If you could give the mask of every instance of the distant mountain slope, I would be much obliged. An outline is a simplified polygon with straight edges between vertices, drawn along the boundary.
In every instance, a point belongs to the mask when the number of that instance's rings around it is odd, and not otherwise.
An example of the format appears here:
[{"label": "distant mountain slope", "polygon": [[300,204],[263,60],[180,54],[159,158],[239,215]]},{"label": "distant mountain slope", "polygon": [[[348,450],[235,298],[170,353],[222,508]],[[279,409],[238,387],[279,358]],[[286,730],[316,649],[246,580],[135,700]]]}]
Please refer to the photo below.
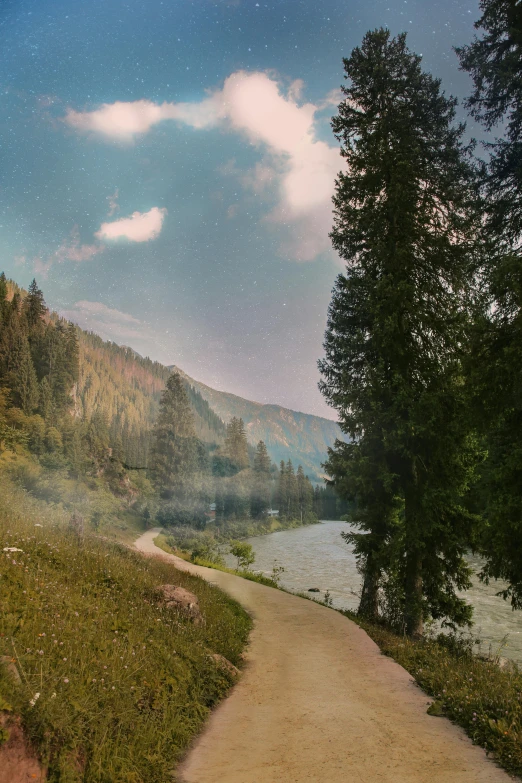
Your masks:
[{"label": "distant mountain slope", "polygon": [[[171,371],[159,363],[142,357],[131,349],[108,342],[96,335],[78,328],[80,355],[80,375],[75,395],[75,415],[90,419],[94,413],[102,413],[112,434],[120,438],[126,460],[133,465],[143,465],[147,460],[151,429],[158,413],[159,400]],[[209,405],[187,381],[187,390],[194,413],[197,436],[205,442],[220,444],[224,440],[226,428],[223,422],[211,409]]]},{"label": "distant mountain slope", "polygon": [[159,398],[171,371],[176,369],[184,377],[195,417],[197,435],[205,442],[220,444],[224,441],[225,424],[234,416],[243,418],[251,445],[263,439],[274,462],[291,459],[296,465],[301,464],[311,480],[320,480],[323,473],[321,463],[325,460],[328,446],[343,436],[337,423],[328,419],[293,411],[277,405],[265,405],[244,399],[236,395],[215,390],[193,379],[177,367],[169,368],[141,356],[129,348],[105,341],[97,335],[78,329],[80,348],[80,375],[75,403],[77,415],[91,417],[95,411],[103,413],[111,431],[121,437],[124,454],[129,463],[139,465],[146,463],[152,425],[157,415]]},{"label": "distant mountain slope", "polygon": [[215,390],[189,377],[178,368],[170,368],[177,369],[208,403],[214,412],[224,421],[228,421],[234,416],[244,419],[249,439],[253,444],[260,440],[264,441],[273,460],[277,462],[290,459],[296,464],[302,464],[305,471],[313,481],[325,474],[320,464],[325,461],[328,447],[333,445],[336,438],[345,439],[337,422],[328,419],[298,412],[276,405],[253,402],[230,393]]},{"label": "distant mountain slope", "polygon": [[[344,437],[337,423],[324,418],[298,412],[276,405],[265,405],[244,399],[236,395],[215,390],[193,379],[177,367],[167,367],[148,358],[144,358],[131,348],[117,345],[77,326],[79,346],[79,378],[74,390],[74,402],[73,415],[90,420],[93,416],[102,415],[115,442],[120,443],[125,461],[132,465],[142,466],[147,464],[151,430],[157,415],[160,397],[172,368],[176,370],[185,378],[189,397],[194,413],[197,436],[205,443],[219,445],[223,443],[226,432],[226,423],[234,416],[242,418],[245,423],[249,442],[253,446],[263,439],[274,462],[291,459],[295,465],[301,464],[311,480],[319,480],[323,474],[321,463],[325,460],[328,448],[336,439]],[[23,298],[28,294],[13,281],[8,280],[8,299],[16,292]],[[48,312],[47,318],[58,319],[58,314]]]}]

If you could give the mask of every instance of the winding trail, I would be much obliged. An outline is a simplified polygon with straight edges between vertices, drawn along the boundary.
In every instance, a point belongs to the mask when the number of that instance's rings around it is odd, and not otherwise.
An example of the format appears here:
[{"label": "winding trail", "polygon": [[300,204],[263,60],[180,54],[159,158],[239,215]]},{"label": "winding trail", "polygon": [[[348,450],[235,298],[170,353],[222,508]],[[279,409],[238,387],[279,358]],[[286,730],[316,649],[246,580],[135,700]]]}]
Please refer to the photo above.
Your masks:
[{"label": "winding trail", "polygon": [[138,539],[134,546],[143,553],[156,555],[173,563],[175,567],[198,575],[221,588],[243,605],[255,620],[247,651],[245,671],[229,697],[215,710],[178,772],[181,783],[506,783],[512,779],[489,760],[482,749],[473,745],[462,730],[443,718],[430,717],[426,712],[428,699],[402,667],[381,654],[376,644],[356,625],[337,612],[298,597],[223,572],[196,566],[158,549],[152,541],[160,530],[150,530]]}]

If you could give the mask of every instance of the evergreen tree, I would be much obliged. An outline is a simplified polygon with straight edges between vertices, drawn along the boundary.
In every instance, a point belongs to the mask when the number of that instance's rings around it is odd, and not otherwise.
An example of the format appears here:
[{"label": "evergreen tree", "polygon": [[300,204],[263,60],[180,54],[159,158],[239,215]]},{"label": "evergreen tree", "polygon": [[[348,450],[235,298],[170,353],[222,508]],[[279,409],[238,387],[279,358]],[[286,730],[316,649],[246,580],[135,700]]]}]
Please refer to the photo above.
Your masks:
[{"label": "evergreen tree", "polygon": [[326,357],[320,364],[323,394],[338,411],[341,427],[354,441],[346,447],[338,442],[331,452],[326,467],[338,492],[357,497],[359,533],[351,537],[364,573],[373,577],[373,594],[383,569],[393,574],[404,595],[403,613],[409,635],[422,635],[423,618],[429,614],[456,623],[468,622],[471,610],[456,592],[469,584],[468,570],[463,557],[472,537],[474,518],[463,508],[462,499],[477,459],[465,405],[460,356],[468,317],[466,304],[479,224],[475,203],[475,174],[470,161],[471,151],[462,145],[463,126],[454,126],[455,101],[441,94],[440,82],[421,70],[420,57],[407,50],[405,33],[393,39],[387,29],[369,32],[344,65],[349,87],[342,87],[345,98],[331,124],[348,167],[336,182],[333,246],[347,263],[346,273],[338,276],[329,310],[325,344]]},{"label": "evergreen tree", "polygon": [[289,520],[298,520],[300,515],[299,506],[299,501],[297,481],[292,461],[289,459],[286,465],[286,502],[285,517]]},{"label": "evergreen tree", "polygon": [[181,376],[174,372],[169,378],[161,398],[159,414],[154,430],[154,439],[151,458],[151,465],[154,480],[164,498],[176,498],[182,502],[192,498],[195,476],[198,466],[198,449],[193,416]]},{"label": "evergreen tree", "polygon": [[281,460],[278,478],[276,498],[277,498],[277,504],[279,512],[279,516],[281,519],[285,519],[288,502],[287,499],[287,485],[286,466],[284,460]]},{"label": "evergreen tree", "polygon": [[7,295],[7,282],[6,277],[4,271],[0,275],[0,326],[3,324],[6,311],[8,306]]},{"label": "evergreen tree", "polygon": [[296,476],[298,496],[299,517],[301,524],[310,522],[314,519],[313,504],[313,488],[309,480],[305,475],[302,466],[299,464]]},{"label": "evergreen tree", "polygon": [[483,16],[475,23],[475,28],[482,31],[482,38],[477,38],[469,45],[457,49],[462,69],[470,73],[474,83],[474,91],[466,103],[471,115],[489,131],[502,122],[505,126],[505,137],[486,145],[490,154],[485,181],[487,200],[487,210],[491,219],[490,228],[497,236],[502,236],[517,244],[522,233],[522,102],[522,5],[516,0],[481,0],[480,7]]},{"label": "evergreen tree", "polygon": [[475,395],[475,411],[484,436],[488,457],[483,470],[480,498],[484,508],[485,521],[481,543],[486,562],[483,578],[501,578],[509,582],[503,597],[510,597],[514,607],[522,608],[522,496],[520,490],[522,479],[522,414],[520,391],[522,387],[522,254],[521,247],[522,223],[522,5],[514,0],[481,0],[482,16],[474,26],[483,33],[468,46],[458,49],[462,68],[471,74],[475,88],[467,103],[473,117],[490,130],[502,123],[505,136],[487,145],[489,156],[483,179],[487,215],[486,234],[490,244],[488,261],[481,273],[487,288],[482,316],[476,322],[472,354],[468,369]]},{"label": "evergreen tree", "polygon": [[261,519],[267,516],[268,511],[270,507],[271,463],[266,447],[263,441],[258,442],[254,459],[254,465],[251,490],[250,503],[250,510],[251,516],[255,519]]},{"label": "evergreen tree", "polygon": [[238,472],[249,467],[249,463],[248,445],[244,423],[241,418],[233,417],[227,426],[226,435],[224,446],[224,453]]},{"label": "evergreen tree", "polygon": [[43,325],[43,318],[47,310],[42,292],[38,287],[34,278],[29,287],[28,293],[23,304],[23,308],[26,320],[30,333]]},{"label": "evergreen tree", "polygon": [[11,399],[13,404],[23,410],[25,414],[30,415],[37,408],[39,401],[39,392],[37,379],[32,361],[30,349],[26,334],[20,329],[13,336],[9,346],[5,378],[6,384],[11,391]]}]

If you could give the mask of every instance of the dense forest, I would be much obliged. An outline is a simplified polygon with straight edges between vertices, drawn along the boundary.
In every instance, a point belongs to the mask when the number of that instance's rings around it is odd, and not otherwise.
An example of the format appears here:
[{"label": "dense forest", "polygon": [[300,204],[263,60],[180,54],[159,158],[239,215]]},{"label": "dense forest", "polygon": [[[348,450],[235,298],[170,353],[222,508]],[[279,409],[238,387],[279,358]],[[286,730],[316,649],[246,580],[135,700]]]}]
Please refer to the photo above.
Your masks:
[{"label": "dense forest", "polygon": [[0,470],[40,498],[68,506],[98,530],[115,514],[125,510],[148,524],[158,523],[168,527],[187,525],[199,530],[216,529],[226,535],[228,526],[249,523],[245,530],[269,529],[275,516],[278,525],[307,524],[327,515],[339,517],[347,508],[327,487],[314,489],[300,465],[295,470],[290,459],[278,468],[272,463],[264,443],[249,445],[243,421],[235,416],[226,425],[186,379],[150,359],[144,359],[130,349],[108,343],[49,312],[42,293],[34,280],[27,293],[0,275]]},{"label": "dense forest", "polygon": [[346,85],[332,126],[347,165],[336,181],[332,243],[346,264],[346,271],[338,276],[328,314],[321,388],[328,401],[337,409],[342,430],[350,439],[331,448],[326,469],[339,493],[356,504],[355,530],[346,537],[353,544],[364,581],[359,612],[375,620],[379,615],[413,637],[422,637],[425,619],[434,618],[452,627],[470,623],[472,608],[461,595],[471,584],[466,555],[470,549],[484,556],[483,580],[502,578],[507,584],[502,594],[517,608],[522,607],[522,426],[521,387],[522,88],[520,78],[522,22],[519,3],[483,0],[476,40],[458,51],[462,68],[471,75],[475,89],[466,103],[471,115],[489,131],[498,126],[505,135],[479,149],[466,140],[464,124],[456,122],[456,100],[443,94],[440,81],[421,68],[421,57],[407,49],[405,33],[393,38],[387,29],[371,31],[344,61]]}]

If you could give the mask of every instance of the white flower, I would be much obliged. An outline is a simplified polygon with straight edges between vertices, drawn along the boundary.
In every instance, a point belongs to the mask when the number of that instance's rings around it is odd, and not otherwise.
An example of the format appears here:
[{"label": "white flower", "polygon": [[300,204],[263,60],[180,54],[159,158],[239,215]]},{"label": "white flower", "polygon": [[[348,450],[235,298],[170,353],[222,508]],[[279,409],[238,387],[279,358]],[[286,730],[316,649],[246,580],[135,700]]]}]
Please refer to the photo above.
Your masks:
[{"label": "white flower", "polygon": [[35,523],[35,525],[33,526],[38,527],[43,527],[43,525],[39,523]]},{"label": "white flower", "polygon": [[23,552],[23,550],[19,548],[15,547],[5,547],[4,546],[3,551],[8,552]]},{"label": "white flower", "polygon": [[54,692],[51,696],[50,698],[52,699],[56,698],[56,692]]},{"label": "white flower", "polygon": [[34,707],[36,702],[39,698],[41,693],[37,692],[30,701],[29,703],[31,707]]}]

